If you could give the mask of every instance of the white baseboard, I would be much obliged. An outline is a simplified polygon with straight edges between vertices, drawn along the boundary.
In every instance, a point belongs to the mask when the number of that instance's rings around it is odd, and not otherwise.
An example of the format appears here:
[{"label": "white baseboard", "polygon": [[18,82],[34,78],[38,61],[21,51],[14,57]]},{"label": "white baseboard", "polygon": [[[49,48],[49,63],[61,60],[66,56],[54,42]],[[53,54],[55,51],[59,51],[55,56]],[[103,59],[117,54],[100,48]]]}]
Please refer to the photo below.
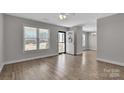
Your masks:
[{"label": "white baseboard", "polygon": [[80,53],[75,53],[78,55],[82,54],[82,52],[78,52]]},{"label": "white baseboard", "polygon": [[2,65],[15,63],[26,61],[37,59],[42,58],[54,56],[59,55],[57,54],[51,54],[49,55],[41,56],[30,58],[23,59],[10,61],[4,62],[4,64]]},{"label": "white baseboard", "polygon": [[113,61],[105,59],[98,58],[95,60],[99,61],[109,63],[121,66],[124,66],[124,62],[121,62]]},{"label": "white baseboard", "polygon": [[88,49],[91,50],[96,51],[98,49]]},{"label": "white baseboard", "polygon": [[86,48],[86,49],[83,50],[87,50],[96,51],[97,49]]},{"label": "white baseboard", "polygon": [[95,49],[89,49],[95,51],[97,50]]}]

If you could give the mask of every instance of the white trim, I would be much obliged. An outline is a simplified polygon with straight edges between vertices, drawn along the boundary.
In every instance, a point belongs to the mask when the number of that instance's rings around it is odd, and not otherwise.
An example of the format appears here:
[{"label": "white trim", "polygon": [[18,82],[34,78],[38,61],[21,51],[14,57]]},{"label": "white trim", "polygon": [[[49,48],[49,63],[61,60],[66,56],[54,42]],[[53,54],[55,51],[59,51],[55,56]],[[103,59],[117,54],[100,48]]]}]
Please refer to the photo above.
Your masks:
[{"label": "white trim", "polygon": [[120,62],[108,60],[106,59],[98,58],[95,60],[105,62],[105,63],[109,63],[121,66],[124,66],[124,62]]},{"label": "white trim", "polygon": [[98,49],[88,49],[91,50],[96,51]]},{"label": "white trim", "polygon": [[77,55],[82,54],[82,50],[81,52],[76,53]]},{"label": "white trim", "polygon": [[16,63],[20,62],[32,60],[42,58],[54,56],[59,55],[57,54],[53,54],[49,55],[41,56],[36,57],[23,59],[10,61],[4,62],[5,64],[3,65],[8,64]]},{"label": "white trim", "polygon": [[86,48],[89,50],[93,50],[96,51],[97,49]]}]

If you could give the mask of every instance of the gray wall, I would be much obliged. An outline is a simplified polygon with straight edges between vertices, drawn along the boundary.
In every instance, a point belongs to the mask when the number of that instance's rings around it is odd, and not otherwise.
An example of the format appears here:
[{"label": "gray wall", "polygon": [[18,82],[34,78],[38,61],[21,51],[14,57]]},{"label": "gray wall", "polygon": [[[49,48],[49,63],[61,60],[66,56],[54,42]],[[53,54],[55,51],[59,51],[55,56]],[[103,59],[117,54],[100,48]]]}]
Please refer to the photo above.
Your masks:
[{"label": "gray wall", "polygon": [[3,16],[4,15],[0,14],[0,71],[1,69],[1,68],[3,60]]},{"label": "gray wall", "polygon": [[75,26],[71,28],[70,27],[70,31],[74,31],[75,35],[75,54],[81,54],[83,49],[82,44],[82,37],[83,31],[82,30],[82,26]]},{"label": "gray wall", "polygon": [[98,29],[97,34],[97,42],[98,40],[97,47],[97,58],[103,59],[105,60],[109,60],[117,63],[117,64],[119,63],[124,64],[124,14],[117,14],[112,16],[111,16],[100,19],[98,19],[97,24]]},{"label": "gray wall", "polygon": [[[58,41],[57,37],[58,33],[56,32],[60,31],[64,31],[68,30],[66,28],[53,25],[40,22],[29,20],[25,19],[12,16],[6,15],[4,15],[4,62],[8,62],[16,60],[20,60],[30,58],[41,56],[41,57],[43,56],[54,55],[58,54],[58,48],[57,39]],[[46,28],[50,30],[50,48],[45,50],[37,51],[23,52],[23,25],[35,26],[37,27]]]}]

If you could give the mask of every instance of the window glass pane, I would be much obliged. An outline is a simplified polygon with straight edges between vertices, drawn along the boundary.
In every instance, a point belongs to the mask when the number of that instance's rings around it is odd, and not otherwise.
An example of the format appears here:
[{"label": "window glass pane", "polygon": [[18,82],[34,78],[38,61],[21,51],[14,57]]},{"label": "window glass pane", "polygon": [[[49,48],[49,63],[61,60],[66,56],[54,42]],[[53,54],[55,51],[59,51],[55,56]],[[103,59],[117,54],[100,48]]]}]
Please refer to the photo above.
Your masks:
[{"label": "window glass pane", "polygon": [[61,42],[58,43],[59,49],[59,53],[65,52],[65,43],[59,43]]},{"label": "window glass pane", "polygon": [[27,51],[32,50],[36,50],[37,48],[37,28],[29,27],[24,27],[24,50]]},{"label": "window glass pane", "polygon": [[49,33],[48,29],[39,29],[39,49],[47,49],[49,46]]},{"label": "window glass pane", "polygon": [[59,34],[58,39],[59,37],[59,42],[64,42],[64,33],[57,33]]}]

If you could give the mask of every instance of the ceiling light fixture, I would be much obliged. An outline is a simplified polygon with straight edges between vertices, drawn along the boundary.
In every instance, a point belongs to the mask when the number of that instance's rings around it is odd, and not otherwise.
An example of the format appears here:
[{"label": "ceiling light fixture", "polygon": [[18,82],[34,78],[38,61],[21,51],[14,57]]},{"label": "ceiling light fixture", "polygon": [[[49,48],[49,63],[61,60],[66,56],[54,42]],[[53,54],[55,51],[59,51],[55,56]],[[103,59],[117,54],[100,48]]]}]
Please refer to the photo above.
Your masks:
[{"label": "ceiling light fixture", "polygon": [[59,19],[62,20],[64,20],[68,18],[68,17],[75,16],[75,13],[60,13],[59,15]]},{"label": "ceiling light fixture", "polygon": [[62,20],[68,19],[67,18],[67,14],[63,13],[60,13],[59,15],[59,19]]}]

